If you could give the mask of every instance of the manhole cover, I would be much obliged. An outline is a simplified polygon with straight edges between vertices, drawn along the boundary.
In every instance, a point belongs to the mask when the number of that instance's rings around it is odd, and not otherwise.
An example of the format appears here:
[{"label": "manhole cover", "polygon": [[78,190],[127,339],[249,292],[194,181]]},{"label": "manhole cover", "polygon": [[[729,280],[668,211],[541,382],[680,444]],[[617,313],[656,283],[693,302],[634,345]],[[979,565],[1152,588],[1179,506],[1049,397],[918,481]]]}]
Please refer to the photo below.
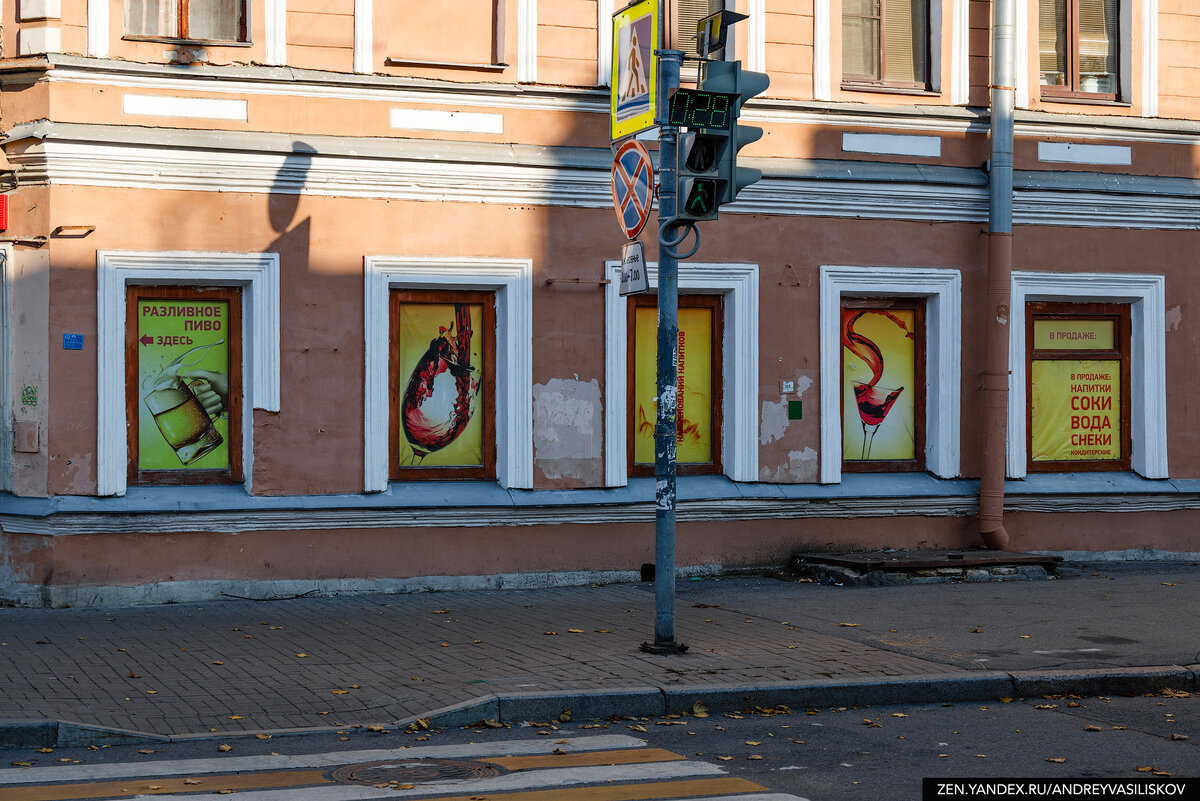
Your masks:
[{"label": "manhole cover", "polygon": [[378,761],[344,766],[334,770],[330,777],[340,783],[372,786],[393,783],[419,783],[443,780],[456,780],[491,777],[501,775],[501,769],[494,765],[466,760],[416,758]]}]

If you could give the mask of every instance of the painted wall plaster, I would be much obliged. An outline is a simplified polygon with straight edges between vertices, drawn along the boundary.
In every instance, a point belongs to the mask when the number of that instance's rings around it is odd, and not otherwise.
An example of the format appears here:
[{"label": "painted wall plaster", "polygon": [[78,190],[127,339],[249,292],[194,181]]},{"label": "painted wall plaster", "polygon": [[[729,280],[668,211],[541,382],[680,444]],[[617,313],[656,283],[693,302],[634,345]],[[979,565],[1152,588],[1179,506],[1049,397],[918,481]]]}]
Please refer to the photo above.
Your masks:
[{"label": "painted wall plaster", "polygon": [[533,389],[534,421],[533,430],[535,466],[549,479],[566,479],[579,481],[583,486],[599,486],[603,481],[602,447],[603,443],[601,393],[598,379],[586,380],[553,378],[545,384],[536,384]]},{"label": "painted wall plaster", "polygon": [[[794,376],[795,393],[779,394],[780,402],[764,400],[761,407],[760,426],[760,446],[766,446],[774,442],[785,440],[792,423],[801,423],[788,419],[788,403],[792,400],[801,400],[807,390],[813,386],[814,380],[811,376],[799,372]],[[780,483],[808,483],[817,481],[817,451],[811,447],[806,446],[798,450],[793,449],[786,451],[786,460],[772,467],[768,462],[772,453],[778,453],[778,449],[770,449],[761,457],[764,462],[759,471],[759,480]],[[800,434],[793,430],[791,446],[795,446]]]}]

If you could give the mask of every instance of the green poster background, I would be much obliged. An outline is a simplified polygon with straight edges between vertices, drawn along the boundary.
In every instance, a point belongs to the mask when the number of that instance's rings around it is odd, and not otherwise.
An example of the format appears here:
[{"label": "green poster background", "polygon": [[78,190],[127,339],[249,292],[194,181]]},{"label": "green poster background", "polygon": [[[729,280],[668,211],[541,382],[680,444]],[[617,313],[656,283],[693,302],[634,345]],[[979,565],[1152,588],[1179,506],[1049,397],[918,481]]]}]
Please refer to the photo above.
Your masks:
[{"label": "green poster background", "polygon": [[222,375],[227,387],[229,371],[229,309],[227,300],[197,300],[159,300],[143,299],[138,302],[136,331],[138,359],[138,443],[137,466],[139,470],[201,470],[228,469],[230,465],[228,407],[224,408],[212,423],[222,441],[217,447],[186,466],[163,436],[145,399],[157,385],[175,374],[200,391],[205,384],[195,371],[206,371]]},{"label": "green poster background", "polygon": [[[452,337],[456,317],[455,304],[403,303],[399,313],[399,370],[400,392],[405,393],[413,373],[431,346],[444,332],[447,337]],[[460,435],[445,447],[418,458],[405,434],[403,421],[399,427],[399,466],[404,467],[475,467],[483,465],[483,403],[491,401],[477,396],[474,413]],[[422,409],[431,420],[447,419],[457,395],[455,380],[447,370],[435,378],[435,395]],[[467,304],[473,329],[470,348],[470,365],[478,371],[477,380],[482,387],[484,364],[483,304]]]}]

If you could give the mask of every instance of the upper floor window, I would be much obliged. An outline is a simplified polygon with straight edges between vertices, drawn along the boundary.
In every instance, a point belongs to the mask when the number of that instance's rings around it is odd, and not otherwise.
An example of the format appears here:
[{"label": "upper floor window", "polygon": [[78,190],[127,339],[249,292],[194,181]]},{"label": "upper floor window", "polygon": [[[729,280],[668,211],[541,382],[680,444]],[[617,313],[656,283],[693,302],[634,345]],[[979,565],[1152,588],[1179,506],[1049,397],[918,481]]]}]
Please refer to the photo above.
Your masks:
[{"label": "upper floor window", "polygon": [[1118,45],[1119,37],[1118,0],[1039,0],[1039,69],[1043,97],[1077,97],[1093,99],[1116,99],[1119,90],[1118,69]]},{"label": "upper floor window", "polygon": [[247,42],[247,32],[244,0],[127,0],[125,8],[125,36],[131,37],[211,42]]},{"label": "upper floor window", "polygon": [[867,85],[906,89],[924,90],[929,88],[929,0],[842,0],[842,66],[843,82],[850,85]]}]

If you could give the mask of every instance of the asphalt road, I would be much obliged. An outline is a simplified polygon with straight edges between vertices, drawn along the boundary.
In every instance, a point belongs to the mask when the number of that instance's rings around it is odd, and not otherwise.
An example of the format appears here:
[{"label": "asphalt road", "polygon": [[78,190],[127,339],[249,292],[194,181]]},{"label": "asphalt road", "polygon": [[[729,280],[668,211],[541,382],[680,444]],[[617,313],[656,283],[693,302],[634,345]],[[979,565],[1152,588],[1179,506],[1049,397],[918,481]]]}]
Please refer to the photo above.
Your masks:
[{"label": "asphalt road", "polygon": [[[1200,777],[1200,698],[1182,693],[1161,693],[1151,696],[1028,699],[980,704],[941,704],[801,710],[753,709],[735,713],[668,718],[591,721],[533,721],[534,725],[491,728],[373,732],[348,727],[343,733],[301,737],[243,738],[101,748],[5,751],[0,758],[22,770],[0,772],[0,799],[42,798],[10,782],[37,776],[36,768],[79,765],[81,779],[142,771],[159,764],[167,773],[128,784],[131,796],[145,784],[200,775],[204,784],[181,788],[187,792],[214,791],[222,781],[232,784],[239,758],[270,754],[323,755],[316,760],[336,764],[339,752],[381,749],[413,759],[431,748],[470,746],[503,753],[508,745],[545,744],[544,752],[558,743],[584,743],[597,737],[630,738],[639,748],[669,751],[677,761],[602,769],[593,781],[617,799],[623,782],[637,782],[637,798],[712,796],[717,782],[743,781],[739,795],[782,801],[780,793],[811,801],[858,801],[862,799],[920,799],[922,778],[1132,778],[1169,774],[1174,777]],[[542,799],[572,801],[581,797],[581,784],[556,784],[555,775],[543,774]],[[338,794],[351,791],[328,782],[318,788],[268,797],[314,799],[364,797]],[[506,793],[463,784],[456,795],[504,801]],[[420,798],[449,791],[420,785],[394,794],[370,796]],[[205,760],[210,773],[190,773],[184,760]],[[70,784],[58,789],[57,799],[93,797],[72,792]],[[677,776],[680,765],[695,765],[700,777]],[[704,790],[693,795],[673,789],[689,785]],[[238,796],[260,797],[251,789],[238,789]],[[637,751],[626,747],[611,754]]]}]

